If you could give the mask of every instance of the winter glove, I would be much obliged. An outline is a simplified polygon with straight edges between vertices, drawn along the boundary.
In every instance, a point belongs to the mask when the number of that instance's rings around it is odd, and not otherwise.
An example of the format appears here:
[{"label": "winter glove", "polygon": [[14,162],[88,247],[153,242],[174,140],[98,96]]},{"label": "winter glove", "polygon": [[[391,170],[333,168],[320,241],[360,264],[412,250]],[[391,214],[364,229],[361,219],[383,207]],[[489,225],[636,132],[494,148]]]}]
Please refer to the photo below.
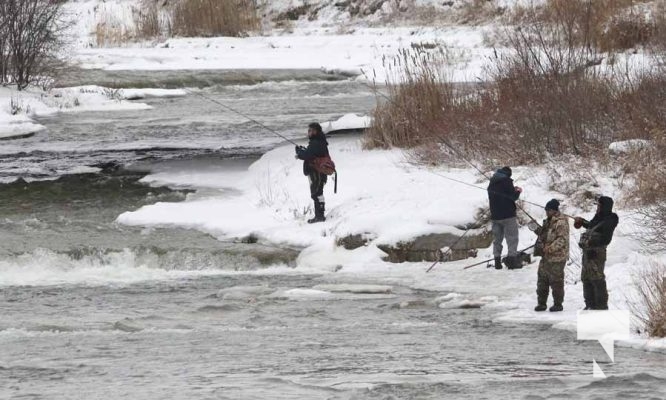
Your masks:
[{"label": "winter glove", "polygon": [[541,231],[541,227],[538,223],[534,221],[530,221],[527,225],[527,226],[530,231],[534,232],[538,235]]},{"label": "winter glove", "polygon": [[574,228],[576,229],[580,229],[583,225],[583,218],[579,217],[575,217],[574,220]]}]

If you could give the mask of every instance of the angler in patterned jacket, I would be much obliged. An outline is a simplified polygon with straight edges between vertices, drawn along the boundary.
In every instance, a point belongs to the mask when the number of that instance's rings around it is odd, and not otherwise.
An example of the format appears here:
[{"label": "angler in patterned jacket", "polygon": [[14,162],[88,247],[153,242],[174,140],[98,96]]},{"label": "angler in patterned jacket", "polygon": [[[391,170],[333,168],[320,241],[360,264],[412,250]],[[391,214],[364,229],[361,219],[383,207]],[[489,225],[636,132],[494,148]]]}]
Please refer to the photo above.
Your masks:
[{"label": "angler in patterned jacket", "polygon": [[604,271],[607,253],[606,249],[612,239],[614,231],[619,221],[618,215],[612,212],[613,202],[611,197],[601,196],[598,200],[596,214],[590,222],[578,216],[574,221],[574,226],[577,230],[581,227],[587,228],[579,240],[579,245],[583,251],[581,278],[586,310],[608,310],[608,295]]},{"label": "angler in patterned jacket", "polygon": [[314,202],[314,208],[315,216],[307,221],[309,223],[325,222],[325,199],[323,194],[324,186],[327,181],[327,175],[316,170],[313,166],[312,161],[316,158],[327,156],[329,155],[328,148],[328,143],[321,127],[320,123],[311,123],[308,127],[308,134],[309,142],[307,148],[300,146],[296,146],[296,158],[303,160],[303,171],[304,175],[308,176],[311,196]]},{"label": "angler in patterned jacket", "polygon": [[552,199],[545,206],[547,217],[542,226],[535,231],[539,236],[539,242],[542,247],[543,255],[538,266],[537,295],[538,304],[534,311],[545,311],[550,288],[552,292],[554,304],[548,311],[555,312],[563,310],[564,290],[564,271],[566,262],[569,257],[569,226],[567,218],[559,213],[559,200]]}]

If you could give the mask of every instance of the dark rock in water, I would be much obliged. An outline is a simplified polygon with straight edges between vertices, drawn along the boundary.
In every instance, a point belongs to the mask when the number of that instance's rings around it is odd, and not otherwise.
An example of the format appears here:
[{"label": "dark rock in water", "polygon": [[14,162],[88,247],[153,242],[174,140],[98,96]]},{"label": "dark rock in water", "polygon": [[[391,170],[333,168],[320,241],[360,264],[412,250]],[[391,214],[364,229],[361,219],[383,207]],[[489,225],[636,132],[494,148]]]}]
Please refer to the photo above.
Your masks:
[{"label": "dark rock in water", "polygon": [[0,137],[0,141],[16,140],[21,139],[29,138],[35,135],[38,131],[34,131],[36,132],[28,132],[26,133]]},{"label": "dark rock in water", "polygon": [[223,251],[227,254],[254,258],[260,265],[272,265],[277,264],[294,265],[301,249],[295,249],[258,243],[236,243],[231,247]]},{"label": "dark rock in water", "polygon": [[113,329],[125,332],[131,333],[138,332],[142,330],[141,328],[135,327],[123,322],[119,321],[113,324]]},{"label": "dark rock in water", "polygon": [[253,244],[258,242],[258,237],[254,234],[250,234],[240,239],[241,244],[242,243],[249,244]]},{"label": "dark rock in water", "polygon": [[[469,231],[461,240],[462,233],[459,235],[449,233],[431,234],[418,237],[410,241],[401,242],[396,245],[378,245],[378,248],[388,254],[383,260],[396,263],[406,262],[437,261],[454,261],[476,256],[476,249],[482,248],[486,248],[492,244],[492,233],[482,229],[478,232]],[[452,249],[448,252],[444,253],[440,250],[447,247]]]},{"label": "dark rock in water", "polygon": [[361,134],[365,132],[367,128],[360,127],[358,128],[353,128],[337,129],[331,130],[326,132],[326,136],[335,136],[349,134]]},{"label": "dark rock in water", "polygon": [[361,234],[353,234],[337,239],[336,244],[348,250],[353,250],[367,245],[367,244],[371,239],[367,235]]}]

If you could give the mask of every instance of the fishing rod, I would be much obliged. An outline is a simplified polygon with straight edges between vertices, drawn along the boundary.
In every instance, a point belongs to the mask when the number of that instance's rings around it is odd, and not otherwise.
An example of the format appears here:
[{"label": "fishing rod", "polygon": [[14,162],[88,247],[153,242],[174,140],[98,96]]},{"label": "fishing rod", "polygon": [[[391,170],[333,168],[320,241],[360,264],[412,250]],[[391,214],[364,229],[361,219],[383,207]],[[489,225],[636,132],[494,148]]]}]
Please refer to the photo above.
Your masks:
[{"label": "fishing rod", "polygon": [[[444,257],[446,254],[450,254],[454,249],[457,244],[467,235],[467,233],[471,231],[473,225],[470,225],[458,239],[450,246],[448,248],[446,252],[441,254],[438,260],[435,261],[425,272],[427,273],[431,271],[438,263],[442,262]],[[478,217],[480,218],[484,218],[487,213],[488,212],[484,210],[483,214]]]},{"label": "fishing rod", "polygon": [[190,90],[186,88],[184,90],[189,93],[197,95],[228,110],[241,116],[261,127],[290,143],[300,147],[297,143],[281,134],[255,119],[227,105],[223,103],[201,93]]},{"label": "fishing rod", "polygon": [[[468,269],[476,266],[481,265],[485,263],[490,263],[488,262],[493,261],[493,259],[488,259],[480,262],[469,265],[464,267],[463,269]],[[534,245],[532,245],[530,246],[520,250],[518,250],[518,253],[521,253],[526,251],[536,246]]]},{"label": "fishing rod", "polygon": [[[511,198],[511,196],[506,195],[506,194],[491,190],[453,178],[447,176],[433,171],[429,171],[430,173],[455,182],[474,188],[495,194],[502,197]],[[543,206],[542,204],[538,204],[527,200],[521,199],[522,202],[538,207],[542,208]],[[519,204],[515,205],[528,216],[534,222],[538,223],[538,221],[529,215]],[[559,213],[567,218],[574,219],[575,217],[568,215],[564,213]]]}]

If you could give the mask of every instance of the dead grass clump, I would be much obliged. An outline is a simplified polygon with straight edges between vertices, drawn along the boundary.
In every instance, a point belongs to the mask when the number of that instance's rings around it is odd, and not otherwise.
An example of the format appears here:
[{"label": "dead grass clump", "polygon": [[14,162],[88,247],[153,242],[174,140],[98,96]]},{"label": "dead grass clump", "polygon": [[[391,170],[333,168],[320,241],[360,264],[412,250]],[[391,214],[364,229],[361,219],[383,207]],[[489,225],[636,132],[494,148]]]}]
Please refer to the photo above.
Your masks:
[{"label": "dead grass clump", "polygon": [[404,49],[396,59],[383,61],[385,65],[392,73],[392,82],[387,85],[388,94],[378,98],[378,105],[373,114],[374,119],[373,124],[367,132],[364,138],[366,148],[387,147],[397,147],[410,148],[428,141],[433,135],[433,128],[437,125],[437,121],[442,115],[442,111],[447,108],[447,102],[453,99],[453,86],[442,77],[441,59],[438,52],[430,52],[422,48],[417,48],[410,51]]},{"label": "dead grass clump", "polygon": [[656,24],[654,19],[647,16],[642,7],[643,3],[652,4],[651,0],[548,0],[540,5],[518,6],[509,14],[508,22],[519,25],[526,21],[530,23],[536,22],[563,27],[567,40],[571,45],[588,46],[595,47],[603,51],[609,51],[629,49],[639,45],[647,44],[656,33]]},{"label": "dead grass clump", "polygon": [[656,29],[654,34],[651,40],[651,45],[655,47],[659,52],[666,52],[666,2],[661,1],[653,10],[653,14],[654,25]]},{"label": "dead grass clump", "polygon": [[461,24],[475,24],[485,22],[501,16],[507,11],[506,8],[498,6],[493,0],[467,0],[462,3],[462,5],[458,11]]},{"label": "dead grass clump", "polygon": [[313,6],[307,3],[300,6],[292,8],[279,14],[275,19],[276,22],[287,20],[291,21],[295,21],[299,20],[303,16],[307,16]]},{"label": "dead grass clump", "polygon": [[633,314],[643,325],[647,334],[651,337],[666,337],[666,267],[663,265],[652,265],[639,272],[634,278],[634,284],[636,288],[638,296],[637,302],[630,304]]},{"label": "dead grass clump", "polygon": [[172,11],[171,22],[173,34],[188,37],[234,36],[238,37],[246,34],[250,31],[258,29],[259,23],[254,2],[250,0],[180,0]]},{"label": "dead grass clump", "polygon": [[604,31],[600,33],[599,44],[599,48],[603,51],[623,50],[635,48],[636,46],[648,44],[656,33],[657,29],[656,25],[644,14],[633,13],[613,18],[608,22]]},{"label": "dead grass clump", "polygon": [[128,42],[135,37],[133,30],[130,29],[122,24],[112,22],[105,21],[98,23],[95,27],[95,42],[97,46],[102,47],[113,46]]},{"label": "dead grass clump", "polygon": [[134,16],[134,21],[136,28],[136,39],[152,39],[160,37],[164,33],[160,16],[160,10],[153,4],[139,10]]}]

